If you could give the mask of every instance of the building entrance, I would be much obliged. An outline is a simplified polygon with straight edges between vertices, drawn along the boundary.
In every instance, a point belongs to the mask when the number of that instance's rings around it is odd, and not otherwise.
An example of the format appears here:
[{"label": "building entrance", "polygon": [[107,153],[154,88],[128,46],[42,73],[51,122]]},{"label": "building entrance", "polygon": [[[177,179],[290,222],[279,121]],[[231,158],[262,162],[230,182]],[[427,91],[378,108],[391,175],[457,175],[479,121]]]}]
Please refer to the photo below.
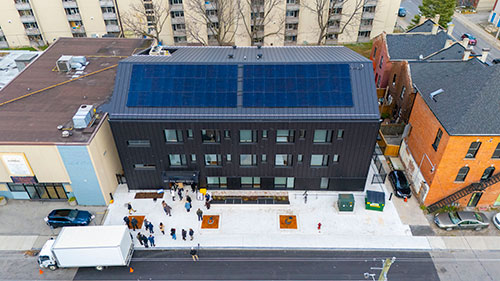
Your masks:
[{"label": "building entrance", "polygon": [[26,199],[68,199],[67,194],[64,188],[62,183],[48,183],[26,184],[19,184],[9,183],[7,184],[14,197],[15,198],[22,199],[23,197]]}]

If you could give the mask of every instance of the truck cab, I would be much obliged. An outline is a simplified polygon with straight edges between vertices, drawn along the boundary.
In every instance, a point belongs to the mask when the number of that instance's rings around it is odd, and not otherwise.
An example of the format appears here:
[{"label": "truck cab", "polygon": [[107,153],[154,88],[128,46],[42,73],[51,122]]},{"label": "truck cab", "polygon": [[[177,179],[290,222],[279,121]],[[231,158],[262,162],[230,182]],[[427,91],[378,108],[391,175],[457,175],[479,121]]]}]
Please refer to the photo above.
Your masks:
[{"label": "truck cab", "polygon": [[55,241],[52,237],[44,245],[41,250],[39,254],[38,261],[39,266],[42,268],[48,268],[51,270],[56,270],[58,266],[57,265],[57,261],[56,261],[51,249]]}]

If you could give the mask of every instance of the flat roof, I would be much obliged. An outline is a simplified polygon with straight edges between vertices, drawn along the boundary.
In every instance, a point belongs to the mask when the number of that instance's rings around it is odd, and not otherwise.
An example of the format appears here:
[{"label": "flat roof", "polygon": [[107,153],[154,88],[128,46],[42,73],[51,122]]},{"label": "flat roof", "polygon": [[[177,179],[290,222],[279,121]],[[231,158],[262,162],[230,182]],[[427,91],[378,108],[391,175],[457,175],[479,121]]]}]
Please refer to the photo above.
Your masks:
[{"label": "flat roof", "polygon": [[[120,60],[138,52],[150,46],[152,40],[142,39],[95,38],[60,38],[37,58],[21,73],[0,91],[0,144],[58,144],[87,143],[93,134],[73,129],[70,137],[62,138],[61,131],[57,129],[58,125],[72,128],[72,118],[82,104],[98,106],[105,102],[112,94],[116,72],[116,65]],[[78,56],[85,56],[89,63],[79,76],[90,75],[62,85],[57,84],[71,80],[76,71],[65,73],[58,72],[55,66],[61,55]],[[23,96],[51,86],[56,86],[30,96],[21,98]],[[93,128],[100,124],[96,121]]]},{"label": "flat roof", "polygon": [[[371,61],[345,47],[339,46],[263,47],[175,47],[166,47],[171,55],[165,56],[136,55],[123,60],[119,66],[113,95],[110,102],[100,108],[110,113],[110,120],[134,119],[165,120],[229,119],[316,120],[378,120],[379,116],[377,99]],[[218,80],[219,74],[225,77]]]}]

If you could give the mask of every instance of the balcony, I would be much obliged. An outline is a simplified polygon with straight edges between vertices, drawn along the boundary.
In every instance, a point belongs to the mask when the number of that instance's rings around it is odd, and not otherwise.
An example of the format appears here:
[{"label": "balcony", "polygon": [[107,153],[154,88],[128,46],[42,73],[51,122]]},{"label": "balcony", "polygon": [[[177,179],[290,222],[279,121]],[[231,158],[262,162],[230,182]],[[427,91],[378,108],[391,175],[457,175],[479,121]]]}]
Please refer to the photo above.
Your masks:
[{"label": "balcony", "polygon": [[35,17],[32,15],[24,15],[20,17],[21,22],[24,23],[31,23],[36,22]]},{"label": "balcony", "polygon": [[16,2],[15,5],[17,10],[31,10],[31,7],[29,3],[20,2]]},{"label": "balcony", "polygon": [[185,22],[185,21],[184,17],[174,17],[176,18],[172,18],[171,21],[172,24],[184,24]]},{"label": "balcony", "polygon": [[34,40],[30,40],[30,44],[31,46],[40,47],[45,45],[44,41],[40,40],[36,40],[32,39]]},{"label": "balcony", "polygon": [[68,21],[81,21],[81,17],[80,14],[67,14],[67,17]]},{"label": "balcony", "polygon": [[295,41],[284,41],[284,45],[287,46],[296,46],[297,44],[297,42]]},{"label": "balcony", "polygon": [[286,23],[298,23],[299,21],[299,17],[287,16],[286,19]]},{"label": "balcony", "polygon": [[366,0],[365,5],[368,6],[376,6],[376,5],[378,1],[379,0]]},{"label": "balcony", "polygon": [[333,45],[338,43],[338,39],[326,39],[326,44],[329,45]]},{"label": "balcony", "polygon": [[109,32],[120,32],[120,29],[118,25],[106,25],[106,31]]},{"label": "balcony", "polygon": [[341,14],[335,13],[337,14],[333,14],[330,16],[330,20],[340,20],[342,15],[343,14]]},{"label": "balcony", "polygon": [[362,17],[362,19],[374,19],[375,13],[376,12],[363,12]]},{"label": "balcony", "polygon": [[80,34],[85,33],[85,28],[82,26],[78,26],[80,27],[72,27],[71,30],[72,33]]},{"label": "balcony", "polygon": [[370,41],[370,37],[360,36],[358,36],[357,42],[360,43],[366,43]]},{"label": "balcony", "polygon": [[290,10],[291,11],[296,10],[300,10],[300,5],[296,3],[292,3],[294,4],[287,4],[286,6],[286,10]]},{"label": "balcony", "polygon": [[104,20],[116,20],[117,18],[117,17],[116,13],[112,13],[106,12],[108,13],[103,13],[103,16]]},{"label": "balcony", "polygon": [[373,26],[374,25],[360,25],[359,30],[360,31],[371,31]]},{"label": "balcony", "polygon": [[170,11],[174,12],[177,11],[183,11],[183,5],[181,4],[174,4],[170,5]]},{"label": "balcony", "polygon": [[329,26],[327,29],[327,33],[339,33],[340,31],[340,26],[339,26],[331,25],[333,26]]},{"label": "balcony", "polygon": [[78,8],[78,6],[76,1],[63,1],[63,7],[66,8]]},{"label": "balcony", "polygon": [[184,29],[180,30],[174,30],[173,32],[173,36],[186,36],[186,30]]},{"label": "balcony", "polygon": [[26,34],[29,35],[39,35],[41,34],[38,28],[26,28],[25,31],[26,29]]},{"label": "balcony", "polygon": [[113,1],[109,0],[100,0],[100,6],[103,7],[114,7]]},{"label": "balcony", "polygon": [[285,32],[285,36],[296,36],[298,33],[296,29],[286,29]]}]

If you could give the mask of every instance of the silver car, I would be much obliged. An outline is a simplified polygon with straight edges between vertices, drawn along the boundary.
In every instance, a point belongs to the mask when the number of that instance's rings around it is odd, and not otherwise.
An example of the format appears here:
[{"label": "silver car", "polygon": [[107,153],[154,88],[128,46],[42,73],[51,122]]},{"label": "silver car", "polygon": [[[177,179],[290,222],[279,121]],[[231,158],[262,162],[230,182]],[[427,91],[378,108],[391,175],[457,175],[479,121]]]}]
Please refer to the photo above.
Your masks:
[{"label": "silver car", "polygon": [[434,221],[437,225],[439,227],[448,231],[454,229],[471,229],[480,230],[489,226],[488,220],[484,213],[477,212],[463,211],[459,211],[460,212],[439,213],[435,215]]},{"label": "silver car", "polygon": [[499,229],[500,229],[500,213],[497,213],[493,218],[493,222],[495,226]]}]

